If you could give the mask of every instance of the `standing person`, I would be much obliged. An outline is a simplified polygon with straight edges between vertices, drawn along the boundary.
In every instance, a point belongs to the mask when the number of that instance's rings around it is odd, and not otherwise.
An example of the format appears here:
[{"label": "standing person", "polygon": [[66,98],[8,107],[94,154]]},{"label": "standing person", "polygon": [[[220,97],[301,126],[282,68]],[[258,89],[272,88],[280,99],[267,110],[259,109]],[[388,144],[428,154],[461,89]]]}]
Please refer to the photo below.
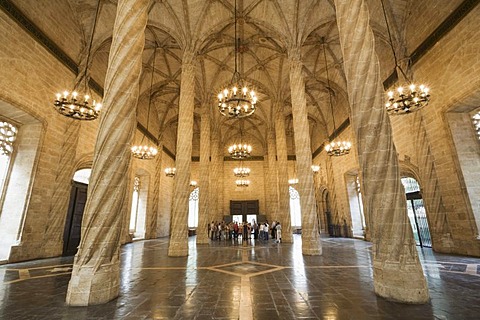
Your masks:
[{"label": "standing person", "polygon": [[238,235],[239,227],[237,222],[235,221],[233,228],[234,232],[234,238],[237,239],[238,239]]},{"label": "standing person", "polygon": [[282,234],[282,230],[280,222],[277,222],[276,227],[276,237],[277,243],[280,243],[281,241]]},{"label": "standing person", "polygon": [[269,226],[268,221],[266,221],[264,227],[264,240],[267,240],[268,242],[269,236]]},{"label": "standing person", "polygon": [[272,223],[271,230],[271,234],[272,240],[275,240],[276,238],[276,221],[273,221]]},{"label": "standing person", "polygon": [[253,222],[254,238],[256,240],[258,239],[259,227],[255,220]]}]

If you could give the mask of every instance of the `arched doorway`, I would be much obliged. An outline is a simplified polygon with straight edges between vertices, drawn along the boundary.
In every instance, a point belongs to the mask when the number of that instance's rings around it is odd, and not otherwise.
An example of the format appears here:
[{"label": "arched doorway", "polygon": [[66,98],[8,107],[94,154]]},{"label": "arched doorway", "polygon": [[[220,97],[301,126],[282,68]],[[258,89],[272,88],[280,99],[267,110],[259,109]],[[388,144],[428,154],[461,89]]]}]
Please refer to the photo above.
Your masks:
[{"label": "arched doorway", "polygon": [[81,238],[81,228],[84,210],[87,198],[87,192],[91,169],[88,168],[82,169],[76,171],[73,178],[69,205],[65,224],[63,242],[63,256],[68,256],[75,255]]},{"label": "arched doorway", "polygon": [[430,235],[428,222],[425,209],[420,191],[420,187],[418,183],[415,179],[409,177],[405,177],[401,179],[401,180],[406,192],[407,205],[408,215],[413,232],[415,240],[417,245],[423,247],[432,247],[431,235]]},{"label": "arched doorway", "polygon": [[301,213],[300,196],[297,190],[291,186],[289,186],[290,202],[290,208],[291,226],[294,231],[301,229],[302,224],[301,223]]},{"label": "arched doorway", "polygon": [[191,229],[196,229],[198,226],[199,204],[199,189],[197,186],[191,193],[189,199],[189,203],[188,224],[188,228]]}]

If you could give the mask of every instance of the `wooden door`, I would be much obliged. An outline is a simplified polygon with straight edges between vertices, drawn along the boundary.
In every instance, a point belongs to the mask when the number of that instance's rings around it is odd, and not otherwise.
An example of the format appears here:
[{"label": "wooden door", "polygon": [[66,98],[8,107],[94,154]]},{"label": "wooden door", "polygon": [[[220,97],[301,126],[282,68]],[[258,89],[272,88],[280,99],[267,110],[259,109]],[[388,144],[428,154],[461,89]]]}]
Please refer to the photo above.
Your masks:
[{"label": "wooden door", "polygon": [[64,239],[63,256],[68,256],[75,255],[77,251],[77,248],[80,242],[81,234],[81,229],[83,214],[87,198],[87,189],[88,185],[76,182],[73,182],[71,193],[70,200],[66,221],[64,232]]},{"label": "wooden door", "polygon": [[259,213],[259,200],[253,200],[237,201],[231,200],[230,203],[230,215],[242,215],[243,217],[243,221],[246,221],[246,216],[249,215],[258,215]]}]

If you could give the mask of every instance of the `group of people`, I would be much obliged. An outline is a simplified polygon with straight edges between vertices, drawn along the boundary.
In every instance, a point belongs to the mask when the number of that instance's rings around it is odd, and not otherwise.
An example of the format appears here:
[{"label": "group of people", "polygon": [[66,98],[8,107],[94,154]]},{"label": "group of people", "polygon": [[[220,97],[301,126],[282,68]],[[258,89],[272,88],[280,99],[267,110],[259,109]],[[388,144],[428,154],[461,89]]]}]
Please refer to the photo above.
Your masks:
[{"label": "group of people", "polygon": [[258,225],[254,219],[252,223],[242,222],[239,223],[235,221],[230,223],[214,221],[210,223],[208,232],[211,240],[227,240],[238,239],[239,235],[244,240],[248,240],[252,238],[256,240],[259,239],[268,241],[270,234],[272,239],[279,243],[281,242],[281,224],[277,221],[273,221],[271,227],[267,221]]}]

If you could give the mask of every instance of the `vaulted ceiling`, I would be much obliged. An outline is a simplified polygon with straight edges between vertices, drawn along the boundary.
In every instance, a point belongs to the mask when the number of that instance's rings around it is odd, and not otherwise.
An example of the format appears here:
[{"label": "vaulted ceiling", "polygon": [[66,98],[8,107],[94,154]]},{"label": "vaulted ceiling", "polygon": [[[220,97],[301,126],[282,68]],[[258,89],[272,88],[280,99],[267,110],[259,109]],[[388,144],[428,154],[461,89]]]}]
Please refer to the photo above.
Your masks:
[{"label": "vaulted ceiling", "polygon": [[[182,57],[184,49],[193,49],[197,54],[196,93],[195,106],[195,128],[198,138],[200,115],[204,108],[209,108],[213,126],[218,126],[225,146],[239,135],[240,126],[245,135],[251,139],[255,155],[265,155],[267,129],[274,127],[275,113],[282,112],[287,120],[286,129],[290,137],[292,132],[289,79],[287,52],[290,47],[300,47],[303,59],[307,101],[313,150],[319,147],[333,131],[335,121],[336,128],[348,118],[348,100],[333,0],[237,0],[237,27],[240,40],[239,67],[242,77],[255,86],[259,96],[258,109],[253,116],[241,121],[224,119],[216,109],[216,93],[231,80],[234,67],[234,0],[153,0],[150,8],[143,59],[144,70],[141,75],[139,108],[146,108],[150,95],[150,82],[153,75],[151,131],[159,137],[169,132],[175,134],[180,89]],[[11,1],[79,65],[84,64],[98,0],[47,0],[37,1],[16,0]],[[103,84],[106,72],[116,8],[116,0],[100,0],[100,12],[93,41],[91,75],[98,83]],[[412,32],[407,23],[421,3],[410,0],[384,0],[396,48],[401,58],[425,37]],[[394,67],[380,0],[367,0],[371,13],[371,25],[377,38],[378,53],[382,67],[382,75],[385,79]],[[444,7],[440,8],[437,0],[422,1],[423,5],[431,6],[435,21],[440,21],[450,8],[455,8],[460,1],[442,1]],[[329,101],[329,90],[332,94],[334,119]],[[140,123],[146,125],[146,117],[139,116]],[[329,71],[330,85],[327,85],[326,67]],[[156,56],[153,70],[154,51]],[[434,28],[439,23],[431,23]],[[410,37],[414,43],[408,43]]]}]

